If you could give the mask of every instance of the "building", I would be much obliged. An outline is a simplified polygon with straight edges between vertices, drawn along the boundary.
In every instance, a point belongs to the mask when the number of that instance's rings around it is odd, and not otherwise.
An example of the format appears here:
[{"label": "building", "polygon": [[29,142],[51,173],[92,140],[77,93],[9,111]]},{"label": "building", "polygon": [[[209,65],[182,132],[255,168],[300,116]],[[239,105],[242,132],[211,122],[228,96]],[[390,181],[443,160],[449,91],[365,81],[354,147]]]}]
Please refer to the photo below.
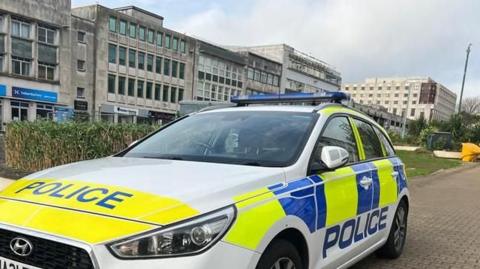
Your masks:
[{"label": "building", "polygon": [[282,70],[280,78],[280,88],[282,93],[297,92],[309,92],[336,91],[340,90],[341,80],[341,74],[332,66],[320,60],[299,51],[290,46],[283,44],[278,45],[270,45],[247,47],[230,47],[235,51],[248,51],[264,57],[282,65]]},{"label": "building", "polygon": [[75,90],[75,109],[78,114],[89,114],[96,120],[100,119],[113,122],[161,123],[170,121],[174,119],[179,108],[179,101],[193,98],[192,86],[193,80],[193,59],[195,44],[195,40],[185,35],[163,27],[163,17],[134,6],[112,9],[99,5],[92,5],[72,9],[72,64],[76,67],[72,72],[71,88]]},{"label": "building", "polygon": [[[404,123],[404,119],[400,115],[394,114],[388,111],[385,107],[377,105],[369,105],[354,103],[351,105],[356,109],[366,114],[376,121],[379,124],[387,130],[392,131],[399,133],[401,132]],[[410,121],[408,119],[406,122],[406,127],[408,127]]]},{"label": "building", "polygon": [[195,53],[195,61],[194,96],[192,100],[207,101],[229,101],[231,96],[241,95],[245,93],[246,58],[241,55],[227,49],[197,39]]},{"label": "building", "polygon": [[4,123],[16,120],[55,119],[60,121],[73,112],[69,105],[74,101],[70,88],[70,57],[71,47],[69,35],[71,18],[70,13],[70,0],[44,0],[40,1],[18,0],[1,0],[0,5],[0,121]]},{"label": "building", "polygon": [[342,89],[351,94],[352,99],[356,102],[367,105],[376,105],[385,107],[387,111],[397,115],[403,116],[405,112],[408,119],[414,120],[422,117],[429,121],[432,120],[444,121],[449,119],[451,115],[455,113],[456,94],[442,85],[427,77],[411,77],[407,78],[369,78],[361,83],[351,83],[343,85]]}]

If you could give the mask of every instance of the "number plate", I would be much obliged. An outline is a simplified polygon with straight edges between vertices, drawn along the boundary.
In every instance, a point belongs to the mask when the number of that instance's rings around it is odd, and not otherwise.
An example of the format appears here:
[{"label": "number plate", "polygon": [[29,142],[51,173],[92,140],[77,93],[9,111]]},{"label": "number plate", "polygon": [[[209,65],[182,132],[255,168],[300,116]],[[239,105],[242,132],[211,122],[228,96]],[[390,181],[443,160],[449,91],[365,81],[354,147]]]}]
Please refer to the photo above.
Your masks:
[{"label": "number plate", "polygon": [[37,267],[17,262],[6,258],[0,257],[0,269],[42,269]]}]

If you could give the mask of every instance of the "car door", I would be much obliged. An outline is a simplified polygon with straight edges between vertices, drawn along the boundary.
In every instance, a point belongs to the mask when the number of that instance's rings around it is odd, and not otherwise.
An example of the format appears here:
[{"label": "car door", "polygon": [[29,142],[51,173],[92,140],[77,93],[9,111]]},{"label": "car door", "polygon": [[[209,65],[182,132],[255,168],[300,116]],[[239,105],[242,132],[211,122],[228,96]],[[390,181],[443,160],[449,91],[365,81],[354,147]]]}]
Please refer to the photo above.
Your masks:
[{"label": "car door", "polygon": [[[364,211],[369,211],[371,206],[372,192],[368,190],[359,194],[358,184],[357,169],[361,169],[366,168],[359,164],[360,156],[355,133],[350,120],[347,115],[335,115],[328,119],[323,130],[320,135],[312,157],[313,162],[320,160],[321,149],[325,146],[338,146],[346,149],[349,153],[349,160],[347,165],[333,171],[326,171],[320,172],[318,176],[311,176],[311,178],[317,178],[320,183],[316,189],[316,195],[318,214],[317,227],[320,231],[317,238],[322,254],[322,259],[313,268],[336,267],[355,257],[363,247],[364,244],[358,236],[355,239],[355,231],[357,227],[357,217],[359,210]],[[361,175],[367,177],[371,177],[367,168]]]},{"label": "car door", "polygon": [[354,126],[357,130],[363,153],[363,164],[370,169],[371,175],[372,191],[373,193],[368,231],[368,238],[366,241],[369,246],[372,246],[388,236],[389,224],[394,214],[395,210],[394,206],[397,199],[396,172],[387,152],[391,150],[383,144],[379,136],[382,132],[376,127],[363,119],[353,118]]}]

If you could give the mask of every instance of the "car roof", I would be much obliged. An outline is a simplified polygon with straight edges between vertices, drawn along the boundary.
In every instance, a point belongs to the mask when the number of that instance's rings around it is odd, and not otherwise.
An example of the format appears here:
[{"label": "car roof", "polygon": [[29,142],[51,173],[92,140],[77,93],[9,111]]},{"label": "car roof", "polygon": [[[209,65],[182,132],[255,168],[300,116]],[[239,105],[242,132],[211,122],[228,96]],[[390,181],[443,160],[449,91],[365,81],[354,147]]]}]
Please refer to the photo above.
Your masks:
[{"label": "car roof", "polygon": [[305,106],[279,105],[249,105],[251,106],[246,106],[232,107],[212,109],[212,110],[201,111],[198,113],[211,113],[222,112],[243,111],[268,111],[291,112],[301,112],[312,113],[315,107],[313,106]]}]

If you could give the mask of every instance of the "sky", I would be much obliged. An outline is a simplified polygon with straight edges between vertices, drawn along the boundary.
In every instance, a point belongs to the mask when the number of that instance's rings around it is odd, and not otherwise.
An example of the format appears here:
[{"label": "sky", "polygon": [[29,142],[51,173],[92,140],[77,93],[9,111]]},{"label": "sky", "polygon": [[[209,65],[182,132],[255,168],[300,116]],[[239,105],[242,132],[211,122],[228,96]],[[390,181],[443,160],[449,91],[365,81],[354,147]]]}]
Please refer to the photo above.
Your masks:
[{"label": "sky", "polygon": [[389,77],[428,76],[459,94],[465,61],[467,44],[472,43],[472,47],[465,86],[465,96],[480,96],[480,0],[267,0],[227,0],[221,1],[205,0],[72,0],[72,6],[78,6],[97,3],[109,7],[136,5],[165,17],[164,25],[174,30],[207,40],[215,44],[234,45],[288,44],[301,51],[325,61],[334,66],[341,72],[344,83],[360,82],[369,77]]}]

